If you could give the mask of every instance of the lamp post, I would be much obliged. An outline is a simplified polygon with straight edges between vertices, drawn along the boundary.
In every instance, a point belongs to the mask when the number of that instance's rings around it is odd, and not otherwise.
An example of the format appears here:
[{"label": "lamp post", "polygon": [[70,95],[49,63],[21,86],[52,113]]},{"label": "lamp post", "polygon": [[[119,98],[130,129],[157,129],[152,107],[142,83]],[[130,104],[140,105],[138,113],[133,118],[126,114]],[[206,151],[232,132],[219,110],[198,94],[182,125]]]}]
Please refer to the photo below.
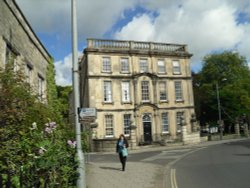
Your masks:
[{"label": "lamp post", "polygon": [[[223,138],[223,124],[221,116],[221,109],[220,98],[219,89],[218,82],[216,82],[216,87],[217,99],[218,111],[218,115],[219,121],[218,119],[220,134],[220,140],[224,139]],[[223,79],[222,80],[222,81],[226,81],[227,79],[225,78]]]},{"label": "lamp post", "polygon": [[81,129],[79,121],[78,110],[80,106],[79,95],[79,78],[78,67],[77,46],[77,29],[76,8],[76,0],[72,0],[71,2],[71,6],[72,10],[71,9],[72,27],[72,49],[73,79],[73,84],[74,104],[74,109],[76,138],[76,146],[78,161],[78,170],[77,168],[79,175],[77,181],[77,188],[84,188],[86,187],[85,174],[85,162],[81,144]]}]

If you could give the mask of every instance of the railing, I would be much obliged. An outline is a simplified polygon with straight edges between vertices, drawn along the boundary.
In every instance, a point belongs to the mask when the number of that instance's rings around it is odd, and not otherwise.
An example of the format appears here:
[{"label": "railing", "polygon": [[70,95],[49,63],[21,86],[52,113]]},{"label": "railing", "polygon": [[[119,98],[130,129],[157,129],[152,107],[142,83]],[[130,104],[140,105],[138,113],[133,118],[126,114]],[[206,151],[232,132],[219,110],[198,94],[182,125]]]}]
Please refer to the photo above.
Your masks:
[{"label": "railing", "polygon": [[100,49],[127,50],[139,50],[152,51],[171,52],[187,52],[187,50],[186,45],[176,44],[159,43],[147,42],[130,41],[116,40],[112,40],[94,39],[88,39],[88,48]]}]

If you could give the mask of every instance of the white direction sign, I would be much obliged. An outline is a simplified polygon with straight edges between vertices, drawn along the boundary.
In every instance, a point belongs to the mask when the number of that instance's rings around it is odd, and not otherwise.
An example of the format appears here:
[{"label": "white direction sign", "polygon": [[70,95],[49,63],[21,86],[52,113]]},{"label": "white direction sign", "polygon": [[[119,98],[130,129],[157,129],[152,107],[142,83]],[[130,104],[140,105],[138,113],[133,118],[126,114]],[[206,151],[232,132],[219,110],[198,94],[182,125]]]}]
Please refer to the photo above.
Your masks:
[{"label": "white direction sign", "polygon": [[82,121],[93,122],[96,118],[96,109],[94,108],[81,108],[79,112],[80,121]]}]

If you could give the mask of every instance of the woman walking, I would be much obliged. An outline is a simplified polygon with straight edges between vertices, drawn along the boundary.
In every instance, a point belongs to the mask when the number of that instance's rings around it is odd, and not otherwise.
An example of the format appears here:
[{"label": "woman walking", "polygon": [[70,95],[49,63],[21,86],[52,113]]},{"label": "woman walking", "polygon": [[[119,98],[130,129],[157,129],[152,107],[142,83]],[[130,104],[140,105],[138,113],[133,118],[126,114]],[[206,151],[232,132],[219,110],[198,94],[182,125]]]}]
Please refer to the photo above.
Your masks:
[{"label": "woman walking", "polygon": [[119,137],[119,139],[117,141],[116,147],[116,151],[119,155],[119,158],[122,165],[122,171],[125,171],[126,162],[128,153],[127,151],[128,145],[129,147],[127,140],[123,134],[122,133]]}]

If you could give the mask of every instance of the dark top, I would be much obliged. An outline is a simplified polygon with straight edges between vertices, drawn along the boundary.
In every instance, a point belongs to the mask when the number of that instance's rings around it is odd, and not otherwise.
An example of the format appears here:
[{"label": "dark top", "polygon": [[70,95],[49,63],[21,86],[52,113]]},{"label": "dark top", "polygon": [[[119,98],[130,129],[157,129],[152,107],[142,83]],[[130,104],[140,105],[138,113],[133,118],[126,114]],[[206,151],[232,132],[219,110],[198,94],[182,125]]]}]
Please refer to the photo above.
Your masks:
[{"label": "dark top", "polygon": [[126,139],[123,140],[123,143],[121,139],[118,139],[116,146],[116,152],[119,153],[121,152],[124,147],[124,144],[127,149],[129,147],[128,143]]}]

